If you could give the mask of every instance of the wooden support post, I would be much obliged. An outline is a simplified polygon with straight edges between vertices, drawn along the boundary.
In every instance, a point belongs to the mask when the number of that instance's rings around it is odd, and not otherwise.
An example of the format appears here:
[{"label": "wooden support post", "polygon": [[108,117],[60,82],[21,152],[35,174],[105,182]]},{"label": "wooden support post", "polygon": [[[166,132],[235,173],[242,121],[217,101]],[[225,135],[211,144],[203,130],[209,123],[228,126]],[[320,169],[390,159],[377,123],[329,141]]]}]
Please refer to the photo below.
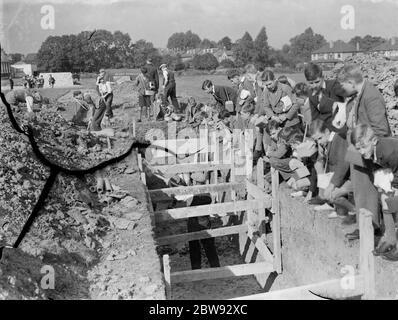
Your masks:
[{"label": "wooden support post", "polygon": [[363,276],[365,285],[363,299],[375,299],[376,294],[375,283],[375,275],[374,260],[374,256],[372,252],[374,249],[374,232],[372,222],[372,213],[368,210],[360,208],[359,217],[360,239],[360,274]]},{"label": "wooden support post", "polygon": [[156,221],[159,222],[176,219],[183,219],[193,217],[205,216],[212,215],[217,215],[221,216],[234,214],[233,212],[250,210],[254,210],[262,209],[266,208],[270,206],[269,202],[265,198],[263,201],[259,200],[245,200],[233,202],[222,203],[189,207],[183,208],[171,209],[154,212]]},{"label": "wooden support post", "polygon": [[274,264],[274,268],[279,275],[282,271],[281,254],[281,244],[280,231],[281,227],[280,222],[280,210],[279,187],[279,172],[273,168],[271,168],[272,184],[272,199],[273,197],[272,209],[273,217],[272,222],[273,244]]},{"label": "wooden support post", "polygon": [[143,168],[142,158],[140,153],[137,153],[138,166],[140,171],[141,182],[142,181],[146,186],[146,179],[145,172]]},{"label": "wooden support post", "polygon": [[269,273],[273,271],[273,265],[267,262],[260,262],[258,263],[253,263],[236,265],[214,268],[201,269],[195,270],[183,271],[171,273],[171,282],[174,283],[189,282],[215,279],[256,274]]},{"label": "wooden support post", "polygon": [[247,225],[236,225],[238,226],[224,227],[215,229],[211,229],[193,232],[175,235],[161,237],[156,239],[155,238],[157,245],[168,245],[178,243],[184,243],[189,241],[206,239],[216,237],[220,237],[222,236],[236,234],[240,232],[247,232]]},{"label": "wooden support post", "polygon": [[136,119],[134,116],[132,119],[132,136],[134,140],[136,137]]},{"label": "wooden support post", "polygon": [[227,170],[231,169],[231,164],[219,164],[207,163],[209,164],[203,163],[183,163],[185,164],[171,165],[161,165],[151,166],[152,170],[159,171],[163,172],[169,176],[172,176],[176,174],[198,172],[203,171],[207,172],[217,170]]},{"label": "wooden support post", "polygon": [[221,183],[216,185],[198,185],[186,187],[187,186],[178,187],[149,190],[149,192],[154,198],[163,196],[168,195],[166,196],[187,195],[195,195],[199,194],[225,191],[236,190],[245,190],[246,188],[245,183]]},{"label": "wooden support post", "polygon": [[170,262],[169,255],[165,254],[164,256],[163,254],[163,267],[165,282],[166,299],[169,300],[171,299],[171,281]]},{"label": "wooden support post", "polygon": [[253,149],[254,141],[253,130],[251,129],[245,129],[245,133],[244,137],[245,141],[245,157],[246,175],[248,179],[250,179],[253,173]]},{"label": "wooden support post", "polygon": [[[172,121],[167,123],[168,132],[167,139],[166,147],[170,150],[176,150],[177,152],[177,140],[176,142],[177,134],[177,125],[175,121]],[[168,154],[167,159],[167,163],[172,165],[176,164],[176,159],[177,161],[176,155],[170,154]]]},{"label": "wooden support post", "polygon": [[[210,136],[211,141],[210,144],[213,148],[213,161],[215,164],[219,164],[220,160],[219,153],[219,147],[217,139],[217,135],[216,131],[212,131],[211,135]],[[213,184],[218,184],[218,170],[215,168],[213,171]],[[213,203],[222,201],[218,191],[213,196]]]},{"label": "wooden support post", "polygon": [[[234,142],[235,141],[233,140],[231,144],[231,169],[230,178],[230,182],[233,183],[236,181],[235,174],[235,155]],[[236,192],[233,190],[231,190],[231,199],[232,201],[236,201]],[[233,135],[233,139],[234,139],[236,135]],[[236,211],[234,211],[234,214],[236,214]]]}]

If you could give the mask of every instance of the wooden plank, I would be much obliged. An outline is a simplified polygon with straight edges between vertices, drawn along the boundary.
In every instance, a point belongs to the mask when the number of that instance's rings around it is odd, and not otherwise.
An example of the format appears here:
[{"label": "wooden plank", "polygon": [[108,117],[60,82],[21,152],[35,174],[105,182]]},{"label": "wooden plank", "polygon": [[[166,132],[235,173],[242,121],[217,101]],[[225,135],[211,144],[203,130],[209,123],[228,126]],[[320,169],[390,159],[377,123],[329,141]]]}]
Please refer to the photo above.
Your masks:
[{"label": "wooden plank", "polygon": [[280,227],[281,229],[280,222],[280,215],[279,182],[279,172],[273,168],[271,168],[272,184],[272,195],[273,199],[272,210],[273,215],[272,224],[273,243],[274,261],[274,266],[275,270],[279,275],[282,271],[281,256],[281,248]]},{"label": "wooden plank", "polygon": [[227,235],[236,234],[240,232],[247,232],[247,225],[238,225],[237,226],[225,227],[221,228],[204,230],[200,231],[181,234],[176,235],[166,236],[155,239],[158,246],[159,245],[167,245],[177,243],[183,243],[194,240],[198,240],[210,238],[223,236]]},{"label": "wooden plank", "polygon": [[254,199],[258,199],[262,200],[263,199],[267,199],[268,202],[269,200],[270,205],[269,209],[271,209],[272,203],[272,196],[268,194],[265,190],[257,186],[250,182],[251,181],[246,180],[246,186],[248,194],[254,198]]},{"label": "wooden plank", "polygon": [[137,153],[138,166],[140,171],[141,182],[142,181],[146,186],[146,178],[145,173],[143,168],[142,157],[140,153]]},{"label": "wooden plank", "polygon": [[246,186],[242,183],[221,183],[217,185],[202,185],[188,186],[190,187],[184,186],[180,187],[168,188],[149,190],[150,195],[154,198],[163,195],[173,196],[178,195],[191,195],[189,194],[195,195],[199,194],[215,192],[228,191],[232,189],[235,190],[244,190]]},{"label": "wooden plank", "polygon": [[335,279],[318,283],[269,292],[235,298],[230,300],[313,300],[336,299],[343,299],[360,296],[364,293],[364,281],[363,276],[359,275],[355,277],[355,289],[343,289],[341,285],[341,279]]},{"label": "wooden plank", "polygon": [[132,136],[134,140],[136,137],[136,119],[134,116],[132,119]]},{"label": "wooden plank", "polygon": [[[235,172],[235,151],[231,146],[231,165],[232,165],[230,173],[230,182],[233,183],[236,181]],[[233,190],[231,190],[231,200],[234,201],[236,200],[236,192]],[[237,214],[236,210],[234,210],[234,214],[236,215]],[[235,134],[233,137],[234,140],[235,136]],[[235,130],[234,131],[235,133]]]},{"label": "wooden plank", "polygon": [[264,262],[257,263],[243,264],[223,267],[202,269],[185,271],[171,273],[171,279],[172,283],[190,282],[197,281],[215,279],[231,277],[257,274],[266,273],[272,272],[273,267],[270,263]]},{"label": "wooden plank", "polygon": [[252,177],[253,171],[253,153],[254,137],[253,130],[251,129],[245,129],[244,137],[245,141],[245,155],[246,175],[248,178]]},{"label": "wooden plank", "polygon": [[181,208],[164,210],[155,212],[155,218],[157,222],[167,221],[173,219],[183,219],[193,217],[205,216],[212,215],[218,215],[222,216],[228,214],[235,214],[232,212],[240,211],[261,209],[269,207],[270,204],[265,200],[245,200],[233,202],[221,203],[206,205]]},{"label": "wooden plank", "polygon": [[264,162],[262,158],[260,158],[257,163],[256,170],[256,174],[257,186],[262,189],[264,189],[265,185],[264,180]]},{"label": "wooden plank", "polygon": [[266,261],[273,264],[274,259],[273,254],[272,254],[264,241],[265,240],[261,237],[255,236],[249,236],[249,237],[256,247],[260,254],[264,259]]},{"label": "wooden plank", "polygon": [[170,264],[169,255],[165,254],[164,256],[163,254],[163,267],[165,282],[166,299],[169,300],[171,299],[171,279]]},{"label": "wooden plank", "polygon": [[368,210],[360,208],[359,217],[360,239],[360,272],[364,279],[365,283],[364,290],[365,290],[363,299],[375,299],[376,294],[375,281],[375,277],[374,256],[372,252],[374,248],[374,232],[372,222],[372,213]]},{"label": "wooden plank", "polygon": [[203,163],[186,163],[188,164],[183,163],[185,164],[168,165],[152,166],[153,170],[162,172],[170,176],[181,173],[186,173],[203,171],[226,170],[231,169],[231,164],[225,164]]}]

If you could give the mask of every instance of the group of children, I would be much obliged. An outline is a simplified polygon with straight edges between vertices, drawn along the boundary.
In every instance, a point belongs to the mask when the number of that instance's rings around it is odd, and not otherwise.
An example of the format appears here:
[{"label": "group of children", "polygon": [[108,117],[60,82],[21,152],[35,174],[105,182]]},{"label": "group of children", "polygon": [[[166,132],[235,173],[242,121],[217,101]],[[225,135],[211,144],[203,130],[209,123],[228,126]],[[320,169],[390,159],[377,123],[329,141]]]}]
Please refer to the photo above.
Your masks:
[{"label": "group of children", "polygon": [[[330,218],[343,218],[342,225],[355,225],[360,207],[367,209],[374,214],[374,227],[377,245],[373,254],[380,255],[391,261],[398,261],[396,225],[398,208],[398,139],[391,137],[384,101],[381,95],[371,83],[364,79],[358,66],[348,65],[343,68],[340,79],[325,80],[319,66],[315,64],[308,64],[305,71],[307,83],[296,83],[285,76],[277,78],[271,70],[257,71],[253,65],[248,65],[243,73],[233,69],[228,75],[233,87],[215,85],[209,80],[204,81],[202,89],[214,97],[214,104],[209,106],[198,103],[190,97],[184,119],[193,127],[197,128],[204,124],[224,129],[254,130],[255,141],[253,147],[254,165],[261,159],[266,162],[265,180],[271,183],[269,170],[272,166],[279,171],[282,179],[295,190],[291,196],[305,196],[308,203],[314,205],[316,211],[328,210]],[[347,239],[354,240],[359,238],[359,230],[346,234]],[[370,190],[375,192],[377,199],[371,200]]]}]

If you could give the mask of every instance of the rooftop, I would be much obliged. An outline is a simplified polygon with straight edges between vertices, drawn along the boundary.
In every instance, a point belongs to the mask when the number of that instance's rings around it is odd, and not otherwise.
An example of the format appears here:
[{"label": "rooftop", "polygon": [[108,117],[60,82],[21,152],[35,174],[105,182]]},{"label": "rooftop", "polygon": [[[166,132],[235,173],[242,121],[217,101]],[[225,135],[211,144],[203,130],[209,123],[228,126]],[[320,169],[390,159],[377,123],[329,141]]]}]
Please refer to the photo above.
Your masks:
[{"label": "rooftop", "polygon": [[390,39],[372,49],[374,51],[387,51],[398,50],[398,37],[396,37],[391,39]]},{"label": "rooftop", "polygon": [[356,46],[353,45],[340,40],[330,43],[328,43],[319,49],[313,52],[314,53],[341,53],[348,53],[361,51],[363,50],[357,50]]}]

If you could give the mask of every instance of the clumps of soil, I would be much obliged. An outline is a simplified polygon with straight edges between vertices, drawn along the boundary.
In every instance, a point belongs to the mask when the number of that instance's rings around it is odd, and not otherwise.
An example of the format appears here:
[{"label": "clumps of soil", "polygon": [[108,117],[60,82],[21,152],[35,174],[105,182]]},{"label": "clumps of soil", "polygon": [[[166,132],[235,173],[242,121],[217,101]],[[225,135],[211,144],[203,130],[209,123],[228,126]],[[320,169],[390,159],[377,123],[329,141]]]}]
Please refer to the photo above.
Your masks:
[{"label": "clumps of soil", "polygon": [[[143,214],[136,211],[143,207],[141,203],[129,195],[130,191],[124,190],[114,184],[114,192],[105,194],[90,193],[88,187],[94,184],[94,176],[88,175],[77,178],[59,174],[44,206],[18,249],[4,248],[0,263],[0,299],[87,299],[93,296],[88,271],[101,260],[101,256],[106,256],[111,244],[104,239],[112,232],[116,233],[122,230],[132,233]],[[13,244],[36,203],[49,174],[49,169],[41,164],[36,158],[26,137],[13,128],[3,105],[0,107],[0,120],[3,124],[0,136],[0,152],[2,156],[0,166],[0,246]],[[52,106],[37,113],[34,118],[27,119],[23,114],[16,114],[17,122],[29,121],[33,128],[40,150],[52,161],[66,168],[89,168],[103,161],[125,152],[130,143],[128,127],[117,131],[118,142],[111,151],[105,147],[106,143],[76,127],[71,126]],[[55,289],[44,290],[41,285],[44,266],[49,266],[55,270]],[[105,174],[112,176],[124,173],[131,175],[137,171],[125,162],[110,168]],[[124,122],[122,116],[115,116],[112,122],[114,126]]]}]

